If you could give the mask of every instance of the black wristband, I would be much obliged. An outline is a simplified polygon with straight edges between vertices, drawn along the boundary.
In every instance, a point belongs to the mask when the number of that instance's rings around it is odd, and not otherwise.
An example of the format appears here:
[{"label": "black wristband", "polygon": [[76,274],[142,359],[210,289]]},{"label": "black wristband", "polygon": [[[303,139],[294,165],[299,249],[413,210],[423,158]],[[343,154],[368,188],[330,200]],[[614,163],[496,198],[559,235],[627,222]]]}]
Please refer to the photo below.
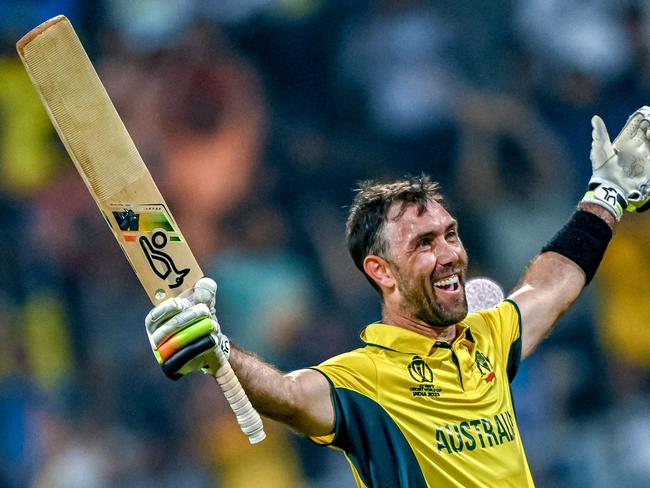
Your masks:
[{"label": "black wristband", "polygon": [[607,223],[599,217],[587,211],[577,210],[566,225],[542,248],[542,252],[552,251],[561,254],[577,264],[585,272],[586,278],[585,286],[590,283],[603,257],[609,242],[613,236],[613,232]]}]

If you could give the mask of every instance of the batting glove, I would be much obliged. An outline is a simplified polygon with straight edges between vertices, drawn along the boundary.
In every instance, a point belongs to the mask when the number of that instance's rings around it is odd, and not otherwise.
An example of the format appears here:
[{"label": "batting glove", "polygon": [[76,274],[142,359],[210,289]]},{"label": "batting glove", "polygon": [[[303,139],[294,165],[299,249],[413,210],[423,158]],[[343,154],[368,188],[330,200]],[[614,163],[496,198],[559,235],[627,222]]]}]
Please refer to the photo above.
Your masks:
[{"label": "batting glove", "polygon": [[196,284],[193,290],[187,295],[165,300],[150,311],[145,319],[145,326],[152,350],[164,373],[170,378],[176,380],[186,374],[196,371],[214,375],[221,365],[228,360],[230,349],[228,338],[220,331],[220,327],[215,315],[215,300],[217,284],[209,278],[202,278]]},{"label": "batting glove", "polygon": [[624,210],[635,212],[647,210],[650,206],[650,107],[645,106],[633,113],[613,143],[611,141],[603,120],[598,116],[592,117],[592,144],[590,156],[592,164],[593,174],[583,201],[601,205],[610,211],[618,222]]}]

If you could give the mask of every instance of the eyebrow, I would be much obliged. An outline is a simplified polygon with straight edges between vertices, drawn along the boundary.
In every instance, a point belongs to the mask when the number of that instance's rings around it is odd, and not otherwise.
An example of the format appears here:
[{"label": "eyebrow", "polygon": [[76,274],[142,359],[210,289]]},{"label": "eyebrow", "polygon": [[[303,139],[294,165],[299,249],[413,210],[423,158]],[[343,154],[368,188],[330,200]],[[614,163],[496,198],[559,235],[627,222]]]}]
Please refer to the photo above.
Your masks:
[{"label": "eyebrow", "polygon": [[[433,230],[428,230],[430,231],[425,231],[415,236],[409,241],[408,245],[411,247],[420,240],[425,237],[437,235],[437,233]],[[448,225],[444,229],[442,233],[444,234],[450,230],[455,229],[457,230],[458,226],[458,222],[453,218]]]}]

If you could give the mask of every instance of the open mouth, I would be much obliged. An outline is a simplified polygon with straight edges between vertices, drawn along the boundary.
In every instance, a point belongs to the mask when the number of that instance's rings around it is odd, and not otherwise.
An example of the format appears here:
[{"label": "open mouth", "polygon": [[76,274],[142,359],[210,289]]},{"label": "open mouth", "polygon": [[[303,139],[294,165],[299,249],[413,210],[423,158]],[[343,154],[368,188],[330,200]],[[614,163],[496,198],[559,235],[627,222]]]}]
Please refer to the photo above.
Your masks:
[{"label": "open mouth", "polygon": [[434,282],[434,287],[441,290],[453,292],[458,290],[460,286],[459,281],[459,277],[457,273],[452,275],[444,278],[438,281]]}]

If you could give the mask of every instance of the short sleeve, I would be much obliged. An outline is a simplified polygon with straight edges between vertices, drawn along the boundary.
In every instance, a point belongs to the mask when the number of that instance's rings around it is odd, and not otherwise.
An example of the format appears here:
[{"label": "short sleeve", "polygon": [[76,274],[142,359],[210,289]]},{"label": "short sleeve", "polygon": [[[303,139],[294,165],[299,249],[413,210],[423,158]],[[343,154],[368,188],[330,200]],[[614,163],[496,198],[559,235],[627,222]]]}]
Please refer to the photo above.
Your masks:
[{"label": "short sleeve", "polygon": [[488,326],[495,345],[497,349],[500,361],[505,364],[508,375],[509,381],[512,382],[518,369],[521,356],[521,329],[522,327],[520,311],[516,303],[510,300],[504,300],[495,308],[478,312]]},{"label": "short sleeve", "polygon": [[342,418],[344,410],[341,406],[341,390],[348,390],[372,399],[376,399],[376,368],[374,363],[361,348],[332,358],[312,368],[324,375],[330,384],[333,403],[336,417],[334,433],[323,436],[314,436],[309,438],[314,442],[321,445],[336,445],[335,439],[345,422]]}]

